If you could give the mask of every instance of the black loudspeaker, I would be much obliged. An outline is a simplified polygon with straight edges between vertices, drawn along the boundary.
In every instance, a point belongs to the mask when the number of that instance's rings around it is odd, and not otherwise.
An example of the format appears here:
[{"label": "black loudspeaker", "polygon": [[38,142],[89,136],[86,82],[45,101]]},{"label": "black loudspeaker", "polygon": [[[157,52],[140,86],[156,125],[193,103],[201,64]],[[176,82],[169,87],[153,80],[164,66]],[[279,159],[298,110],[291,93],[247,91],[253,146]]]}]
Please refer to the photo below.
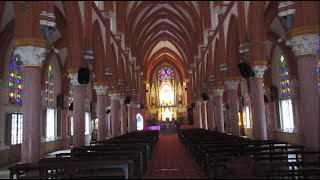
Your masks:
[{"label": "black loudspeaker", "polygon": [[57,107],[60,109],[64,109],[64,95],[63,94],[59,94],[58,96],[57,94]]},{"label": "black loudspeaker", "polygon": [[128,96],[126,97],[124,102],[127,104],[129,104],[131,102],[131,98],[132,97]]},{"label": "black loudspeaker", "polygon": [[277,101],[279,99],[278,94],[278,88],[276,86],[272,86],[270,87],[271,95],[271,100],[273,101]]},{"label": "black loudspeaker", "polygon": [[81,84],[88,84],[89,82],[90,75],[90,71],[89,68],[80,68],[78,72],[78,82]]},{"label": "black loudspeaker", "polygon": [[203,101],[205,101],[209,100],[209,98],[207,94],[206,93],[202,93],[202,97]]},{"label": "black loudspeaker", "polygon": [[111,113],[110,109],[107,109],[106,114],[110,114]]},{"label": "black loudspeaker", "polygon": [[140,109],[144,109],[144,104],[140,104],[139,108],[140,106]]},{"label": "black loudspeaker", "polygon": [[239,66],[238,67],[241,74],[243,78],[248,78],[253,77],[255,76],[254,72],[251,67],[248,63],[241,63],[237,65]]},{"label": "black loudspeaker", "polygon": [[267,103],[268,103],[268,99],[266,95],[264,95],[264,102]]},{"label": "black loudspeaker", "polygon": [[191,107],[194,108],[195,107],[195,103],[193,103],[195,102],[191,103]]},{"label": "black loudspeaker", "polygon": [[69,108],[69,110],[73,111],[73,103],[74,102],[70,103]]}]

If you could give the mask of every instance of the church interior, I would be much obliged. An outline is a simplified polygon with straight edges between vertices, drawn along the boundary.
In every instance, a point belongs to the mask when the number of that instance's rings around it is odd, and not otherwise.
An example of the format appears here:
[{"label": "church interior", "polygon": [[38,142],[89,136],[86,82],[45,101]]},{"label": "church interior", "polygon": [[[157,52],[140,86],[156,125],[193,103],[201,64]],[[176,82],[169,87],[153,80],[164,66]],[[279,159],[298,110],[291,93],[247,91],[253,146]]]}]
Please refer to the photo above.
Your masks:
[{"label": "church interior", "polygon": [[55,178],[178,179],[283,178],[288,179],[320,179],[320,3],[316,1],[0,1],[0,116],[0,179],[40,178],[49,179]]}]

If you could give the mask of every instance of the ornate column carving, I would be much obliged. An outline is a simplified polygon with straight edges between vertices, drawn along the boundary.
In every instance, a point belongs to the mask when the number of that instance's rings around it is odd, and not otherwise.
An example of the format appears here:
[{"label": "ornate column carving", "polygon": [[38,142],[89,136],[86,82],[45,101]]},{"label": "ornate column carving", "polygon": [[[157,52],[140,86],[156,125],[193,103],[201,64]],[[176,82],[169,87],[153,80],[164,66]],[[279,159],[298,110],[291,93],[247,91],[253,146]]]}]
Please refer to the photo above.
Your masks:
[{"label": "ornate column carving", "polygon": [[267,70],[267,66],[265,65],[254,65],[253,68],[252,68],[255,74],[255,78],[263,78],[265,70]]},{"label": "ornate column carving", "polygon": [[[24,94],[22,98],[23,104],[22,103],[23,123],[23,132],[24,134],[21,147],[21,161],[27,163],[33,163],[37,162],[40,158],[40,130],[41,95],[41,79],[42,67],[47,54],[46,53],[47,42],[43,40],[31,38],[27,38],[25,39],[17,39],[15,43],[15,47],[14,53],[19,55],[23,63],[23,74],[25,78],[22,85],[23,87]],[[31,68],[36,67],[38,68]]]},{"label": "ornate column carving", "polygon": [[227,88],[227,90],[237,90],[239,84],[239,80],[227,80],[229,81],[225,81],[224,84]]},{"label": "ornate column carving", "polygon": [[319,38],[320,39],[318,34],[302,34],[304,35],[300,35],[293,37],[287,41],[287,45],[288,45],[293,49],[291,49],[296,56],[309,55],[313,55],[317,54],[317,42],[319,42]]}]

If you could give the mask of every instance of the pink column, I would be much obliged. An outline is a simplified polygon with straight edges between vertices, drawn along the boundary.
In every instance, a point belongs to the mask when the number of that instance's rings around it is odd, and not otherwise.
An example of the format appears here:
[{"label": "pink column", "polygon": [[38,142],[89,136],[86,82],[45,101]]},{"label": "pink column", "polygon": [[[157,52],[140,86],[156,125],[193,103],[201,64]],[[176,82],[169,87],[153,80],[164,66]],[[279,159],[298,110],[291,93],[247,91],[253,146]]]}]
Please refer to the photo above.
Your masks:
[{"label": "pink column", "polygon": [[254,78],[250,79],[251,88],[252,106],[252,119],[253,125],[252,123],[253,137],[256,139],[263,140],[267,140],[267,127],[266,123],[265,106],[264,102],[263,85],[263,79],[261,78]]},{"label": "pink column", "polygon": [[127,106],[125,102],[124,103],[124,99],[122,100],[120,100],[120,113],[121,129],[121,135],[127,133],[127,119],[126,106]]},{"label": "pink column", "polygon": [[105,99],[106,93],[105,94],[97,95],[97,108],[98,114],[97,112],[98,120],[98,140],[101,141],[106,140],[107,138],[107,129],[106,112],[106,103]]},{"label": "pink column", "polygon": [[208,129],[207,114],[207,110],[206,103],[207,105],[206,101],[202,101],[201,104],[201,112],[202,124],[202,128],[207,129]]},{"label": "pink column", "polygon": [[61,132],[62,148],[64,149],[69,147],[68,132],[68,118],[67,120],[68,109],[61,109]]},{"label": "pink column", "polygon": [[215,120],[217,128],[217,131],[223,133],[225,132],[224,127],[224,122],[223,105],[223,94],[224,90],[221,86],[220,88],[214,88],[213,91],[214,100],[215,108]]},{"label": "pink column", "polygon": [[[106,133],[107,137],[111,137],[111,120],[107,114],[106,114],[105,118],[106,126]],[[105,97],[106,105],[106,107],[110,107],[109,106],[111,107],[111,99],[107,94]]]},{"label": "pink column", "polygon": [[197,120],[197,128],[202,128],[202,124],[201,109],[201,103],[202,102],[198,101],[196,103],[197,112],[196,116]]},{"label": "pink column", "polygon": [[303,125],[302,123],[304,138],[303,136],[304,146],[310,148],[320,150],[320,129],[319,131],[320,126],[319,119],[320,121],[319,112],[319,108],[320,101],[318,89],[317,84],[317,76],[316,72],[317,58],[319,58],[315,55],[307,55],[303,56],[298,56],[297,65],[298,68],[299,84],[301,104]]},{"label": "pink column", "polygon": [[238,120],[238,101],[237,90],[227,90],[228,100],[229,100],[229,104],[230,110],[229,108],[230,114],[230,118],[231,130],[231,134],[236,136],[240,136],[240,128]]},{"label": "pink column", "polygon": [[239,80],[235,80],[237,79],[233,80],[229,80],[225,81],[225,84],[227,88],[227,93],[229,108],[229,121],[231,129],[231,134],[236,136],[240,136],[240,129],[238,115],[238,99],[237,90],[239,82]]},{"label": "pink column", "polygon": [[133,131],[132,127],[131,123],[132,125],[133,117],[133,105],[131,104],[127,104],[128,110],[128,114],[127,112],[128,118],[127,116],[128,123],[127,121],[128,127],[128,131],[129,133]]},{"label": "pink column", "polygon": [[131,127],[131,131],[136,131],[137,129],[137,124],[136,120],[137,112],[138,111],[136,105],[137,104],[133,104],[132,109],[132,116]]},{"label": "pink column", "polygon": [[[319,120],[320,108],[320,101],[318,87],[318,81],[317,76],[316,69],[319,59],[319,55],[317,52],[317,43],[319,40],[319,31],[312,30],[307,32],[315,32],[312,34],[304,34],[292,37],[287,41],[292,48],[292,50],[297,58],[297,64],[299,83],[300,96],[302,116],[301,119],[300,128],[303,129],[303,145],[308,148],[318,150],[320,150],[320,124]],[[307,27],[302,27],[308,29]]]},{"label": "pink column", "polygon": [[197,123],[197,108],[196,103],[195,105],[192,109],[193,113],[193,126],[194,128],[198,128]]},{"label": "pink column", "polygon": [[74,132],[73,139],[73,147],[80,147],[85,145],[85,105],[86,85],[75,85],[77,86],[73,86],[73,125]]},{"label": "pink column", "polygon": [[214,96],[209,95],[209,100],[207,102],[207,116],[208,114],[207,118],[208,116],[207,122],[208,120],[208,129],[212,131],[215,130],[214,115],[213,97]]},{"label": "pink column", "polygon": [[41,72],[42,72],[40,67],[23,67],[23,76],[25,77],[23,80],[23,99],[22,103],[23,121],[23,138],[21,148],[21,161],[27,163],[33,163],[37,162],[40,158],[40,125],[41,93]]},{"label": "pink column", "polygon": [[[25,163],[36,163],[40,158],[40,136],[41,138],[40,129],[41,100],[41,84],[42,68],[46,55],[46,49],[41,47],[35,47],[31,45],[26,46],[22,46],[16,47],[14,53],[19,54],[23,63],[23,79],[22,84],[23,88],[22,101],[23,125],[23,130],[21,150],[21,161]],[[46,46],[48,44],[41,39],[34,44]]]},{"label": "pink column", "polygon": [[294,128],[293,132],[297,133],[298,137],[298,143],[302,145],[303,143],[303,122],[301,118],[301,104],[300,99],[299,84],[297,79],[293,79],[290,81],[291,89],[291,96],[293,113],[294,123]]},{"label": "pink column", "polygon": [[224,133],[225,132],[224,129],[224,122],[223,105],[223,97],[221,96],[215,96],[214,99],[216,110],[215,116],[216,124],[218,132]]},{"label": "pink column", "polygon": [[120,111],[119,95],[116,93],[112,93],[110,94],[111,96],[111,125],[112,133],[111,137],[115,137],[120,135]]}]

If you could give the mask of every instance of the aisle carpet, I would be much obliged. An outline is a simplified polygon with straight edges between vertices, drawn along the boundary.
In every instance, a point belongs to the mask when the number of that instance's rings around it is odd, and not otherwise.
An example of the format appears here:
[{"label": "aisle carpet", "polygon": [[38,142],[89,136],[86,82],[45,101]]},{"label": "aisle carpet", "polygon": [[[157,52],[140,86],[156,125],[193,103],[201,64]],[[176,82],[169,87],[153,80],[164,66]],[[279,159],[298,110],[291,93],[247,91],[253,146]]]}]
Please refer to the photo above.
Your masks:
[{"label": "aisle carpet", "polygon": [[157,144],[147,173],[144,178],[147,179],[202,179],[207,178],[197,165],[192,159],[191,155],[185,148],[181,143],[176,134],[161,134],[159,140]]}]

